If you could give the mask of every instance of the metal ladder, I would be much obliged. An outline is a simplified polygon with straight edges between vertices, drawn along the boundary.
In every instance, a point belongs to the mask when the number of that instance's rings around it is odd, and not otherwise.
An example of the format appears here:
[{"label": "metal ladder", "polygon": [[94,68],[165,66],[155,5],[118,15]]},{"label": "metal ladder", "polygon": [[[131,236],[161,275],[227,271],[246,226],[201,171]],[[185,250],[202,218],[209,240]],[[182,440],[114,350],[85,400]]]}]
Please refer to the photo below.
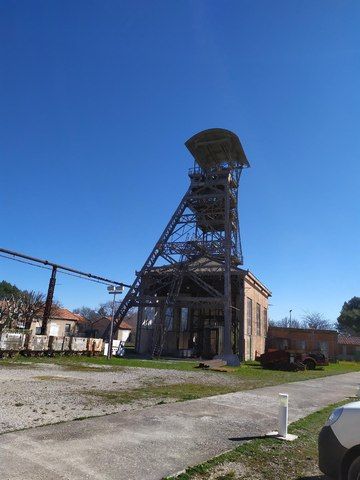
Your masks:
[{"label": "metal ladder", "polygon": [[158,358],[161,356],[165,343],[168,330],[169,323],[167,318],[167,314],[168,308],[174,307],[174,302],[180,290],[183,278],[181,271],[178,270],[173,280],[170,291],[169,291],[164,305],[161,313],[159,316],[159,322],[154,324],[153,340],[152,353],[152,358]]}]

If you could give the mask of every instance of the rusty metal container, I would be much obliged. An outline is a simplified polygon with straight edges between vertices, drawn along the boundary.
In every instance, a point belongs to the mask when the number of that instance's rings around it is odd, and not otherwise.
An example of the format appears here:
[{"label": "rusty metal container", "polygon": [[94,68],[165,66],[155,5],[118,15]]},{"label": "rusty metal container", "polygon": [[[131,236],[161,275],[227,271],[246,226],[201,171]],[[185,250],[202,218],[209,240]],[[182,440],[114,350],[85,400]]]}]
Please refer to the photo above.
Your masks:
[{"label": "rusty metal container", "polygon": [[98,355],[102,353],[104,346],[104,344],[103,339],[95,338],[89,338],[88,341],[87,346],[87,350],[88,354],[93,355]]},{"label": "rusty metal container", "polygon": [[69,352],[70,348],[70,339],[72,338],[68,337],[64,336],[65,337],[57,336],[50,336],[49,339],[49,350],[52,352],[58,353],[65,352]]},{"label": "rusty metal container", "polygon": [[23,350],[25,339],[25,334],[18,332],[2,332],[0,335],[0,351],[7,352],[15,352]]},{"label": "rusty metal container", "polygon": [[82,354],[80,353],[85,353],[87,352],[87,348],[88,338],[84,337],[72,337],[71,340],[70,344],[70,348],[71,352],[77,353]]},{"label": "rusty metal container", "polygon": [[38,353],[44,352],[48,350],[48,345],[49,337],[46,335],[37,335],[27,334],[26,350],[33,352],[40,352]]}]

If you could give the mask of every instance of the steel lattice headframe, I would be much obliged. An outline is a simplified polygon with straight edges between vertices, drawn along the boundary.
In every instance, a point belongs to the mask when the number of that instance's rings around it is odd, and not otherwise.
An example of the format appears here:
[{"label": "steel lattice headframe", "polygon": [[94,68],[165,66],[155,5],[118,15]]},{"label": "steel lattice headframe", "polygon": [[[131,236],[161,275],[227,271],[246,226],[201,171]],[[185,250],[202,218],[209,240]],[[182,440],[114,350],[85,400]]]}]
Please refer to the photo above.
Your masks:
[{"label": "steel lattice headframe", "polygon": [[[194,167],[189,172],[190,186],[136,278],[116,313],[115,331],[120,325],[131,306],[157,305],[158,301],[156,289],[148,293],[140,287],[145,277],[152,274],[156,275],[157,267],[167,274],[159,276],[158,289],[163,289],[166,282],[170,284],[164,306],[175,305],[184,278],[188,277],[202,289],[204,296],[196,299],[197,303],[219,304],[223,307],[225,331],[224,338],[224,352],[230,353],[231,305],[231,284],[230,279],[231,269],[243,264],[240,236],[238,210],[238,192],[240,176],[243,168],[249,165],[238,137],[230,131],[221,129],[210,129],[198,133],[185,143],[194,158]],[[209,284],[199,273],[200,264],[202,269],[209,268],[218,272],[224,279],[224,288],[220,290]]]}]

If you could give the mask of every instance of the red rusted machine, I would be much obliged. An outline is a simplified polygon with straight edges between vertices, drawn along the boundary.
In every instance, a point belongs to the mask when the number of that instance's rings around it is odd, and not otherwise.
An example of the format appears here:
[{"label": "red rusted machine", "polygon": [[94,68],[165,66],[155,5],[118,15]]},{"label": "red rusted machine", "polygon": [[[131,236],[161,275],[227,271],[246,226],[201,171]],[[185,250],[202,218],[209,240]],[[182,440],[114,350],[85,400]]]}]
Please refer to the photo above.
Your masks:
[{"label": "red rusted machine", "polygon": [[271,369],[295,371],[302,370],[313,370],[318,366],[327,366],[329,362],[326,356],[320,352],[308,353],[300,352],[293,350],[276,350],[270,349],[263,354],[257,357],[256,360],[260,362],[263,368]]}]

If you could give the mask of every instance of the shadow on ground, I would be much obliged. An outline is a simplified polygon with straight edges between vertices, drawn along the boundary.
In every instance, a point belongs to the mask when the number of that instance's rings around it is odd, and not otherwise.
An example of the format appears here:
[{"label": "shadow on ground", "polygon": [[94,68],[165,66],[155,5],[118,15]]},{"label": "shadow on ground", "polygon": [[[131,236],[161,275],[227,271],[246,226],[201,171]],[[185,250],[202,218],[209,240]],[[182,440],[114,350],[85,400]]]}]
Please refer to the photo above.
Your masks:
[{"label": "shadow on ground", "polygon": [[259,439],[271,438],[265,435],[256,435],[258,436],[253,436],[235,437],[230,437],[229,440],[239,442],[252,440]]},{"label": "shadow on ground", "polygon": [[330,480],[329,477],[322,475],[316,475],[314,476],[305,476],[299,477],[295,480]]}]

